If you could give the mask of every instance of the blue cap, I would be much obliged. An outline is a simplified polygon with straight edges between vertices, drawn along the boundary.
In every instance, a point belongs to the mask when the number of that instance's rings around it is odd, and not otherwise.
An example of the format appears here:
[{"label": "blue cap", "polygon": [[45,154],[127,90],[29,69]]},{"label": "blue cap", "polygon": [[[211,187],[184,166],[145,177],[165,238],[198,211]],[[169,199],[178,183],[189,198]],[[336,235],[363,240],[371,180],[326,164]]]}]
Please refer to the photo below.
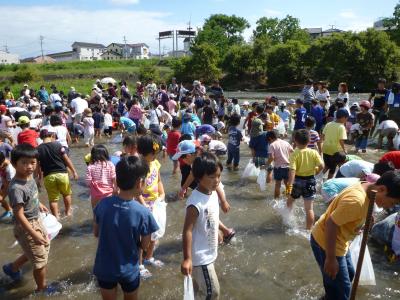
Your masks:
[{"label": "blue cap", "polygon": [[191,154],[196,152],[196,147],[193,141],[191,140],[184,140],[178,144],[178,151],[172,158],[172,160],[178,160],[182,155],[187,154]]}]

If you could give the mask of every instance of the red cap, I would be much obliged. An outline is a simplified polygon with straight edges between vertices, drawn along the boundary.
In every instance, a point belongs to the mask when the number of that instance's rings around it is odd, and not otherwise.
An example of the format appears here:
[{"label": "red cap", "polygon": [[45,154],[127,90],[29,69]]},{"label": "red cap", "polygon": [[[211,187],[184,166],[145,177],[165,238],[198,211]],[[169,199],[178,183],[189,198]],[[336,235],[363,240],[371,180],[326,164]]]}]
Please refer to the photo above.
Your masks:
[{"label": "red cap", "polygon": [[1,113],[5,113],[7,109],[8,108],[4,105],[0,105],[0,111]]}]

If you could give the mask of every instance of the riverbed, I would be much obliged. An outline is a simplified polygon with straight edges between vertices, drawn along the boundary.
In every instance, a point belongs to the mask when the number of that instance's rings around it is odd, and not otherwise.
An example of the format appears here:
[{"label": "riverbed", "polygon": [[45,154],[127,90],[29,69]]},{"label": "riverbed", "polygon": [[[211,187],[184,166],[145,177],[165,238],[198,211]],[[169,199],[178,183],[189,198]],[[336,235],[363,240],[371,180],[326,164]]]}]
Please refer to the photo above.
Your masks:
[{"label": "riverbed", "polygon": [[[304,230],[304,214],[301,201],[297,202],[294,218],[288,221],[284,212],[284,200],[273,201],[273,184],[268,184],[266,192],[261,192],[255,181],[243,181],[240,176],[250,158],[250,152],[246,144],[241,144],[240,171],[223,170],[222,179],[231,210],[228,214],[221,213],[221,219],[227,226],[235,228],[237,235],[230,245],[220,246],[216,269],[221,288],[221,299],[318,299],[323,293],[321,274],[315,261],[309,244],[308,235]],[[73,182],[73,218],[62,220],[63,228],[51,245],[48,267],[48,280],[58,286],[59,294],[51,297],[34,297],[34,299],[101,299],[92,271],[97,242],[92,233],[92,215],[89,198],[89,192],[84,183],[84,176],[86,168],[83,157],[87,152],[87,148],[74,145],[71,150],[71,156],[80,176],[79,180]],[[180,265],[182,257],[181,234],[184,219],[185,205],[184,201],[177,201],[176,196],[180,182],[180,175],[171,175],[172,161],[159,159],[162,165],[161,174],[167,196],[167,224],[166,233],[155,253],[155,257],[163,261],[166,265],[160,269],[149,268],[153,275],[151,279],[142,281],[139,294],[141,299],[183,299],[183,277],[180,273]],[[357,299],[400,299],[400,287],[399,264],[389,264],[383,254],[382,247],[370,242],[369,247],[374,265],[377,285],[370,287],[359,287]],[[21,299],[30,298],[35,287],[30,266],[23,267],[24,280],[18,284],[11,284],[4,275],[0,275],[0,299]],[[0,245],[0,264],[2,265],[16,258],[21,251],[18,246],[11,248],[14,241],[11,224],[0,224],[0,234],[2,238]],[[383,153],[372,150],[364,156],[366,160],[375,162]],[[315,205],[316,214],[320,215],[326,208],[319,195]],[[111,144],[104,138],[95,143],[105,143],[111,153],[120,149],[120,145]],[[239,98],[244,100],[261,99],[266,95],[247,95]],[[48,204],[46,194],[43,190],[39,196],[43,203]],[[280,98],[293,97],[293,94],[281,94]],[[61,201],[59,206],[63,211],[63,205]],[[358,99],[366,97],[362,94]]]}]

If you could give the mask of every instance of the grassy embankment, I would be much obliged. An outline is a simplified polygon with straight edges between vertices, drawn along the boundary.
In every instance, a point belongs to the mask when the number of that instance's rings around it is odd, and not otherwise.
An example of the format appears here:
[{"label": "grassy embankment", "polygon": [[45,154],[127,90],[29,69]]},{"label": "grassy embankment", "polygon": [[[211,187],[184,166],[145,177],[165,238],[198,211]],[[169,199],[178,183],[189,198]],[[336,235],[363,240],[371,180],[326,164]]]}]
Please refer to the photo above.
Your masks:
[{"label": "grassy embankment", "polygon": [[118,81],[123,79],[127,81],[129,87],[134,88],[134,84],[138,79],[143,78],[153,77],[157,80],[168,80],[172,73],[171,69],[166,64],[160,65],[158,60],[123,60],[119,61],[97,61],[85,62],[81,61],[63,62],[48,64],[25,64],[4,66],[0,66],[0,88],[3,90],[5,86],[9,86],[16,97],[18,95],[24,83],[28,83],[32,88],[38,90],[41,84],[45,85],[48,90],[52,83],[60,90],[67,92],[71,86],[75,86],[76,90],[84,94],[90,93],[93,84],[97,78],[112,77]]}]

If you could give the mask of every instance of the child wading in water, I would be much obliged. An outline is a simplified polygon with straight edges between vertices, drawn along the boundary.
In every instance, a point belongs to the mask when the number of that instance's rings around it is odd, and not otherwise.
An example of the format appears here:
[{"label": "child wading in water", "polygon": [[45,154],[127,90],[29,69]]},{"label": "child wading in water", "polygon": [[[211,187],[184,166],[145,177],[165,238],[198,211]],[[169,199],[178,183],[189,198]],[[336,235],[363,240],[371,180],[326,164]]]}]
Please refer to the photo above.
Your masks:
[{"label": "child wading in water", "polygon": [[216,156],[210,153],[205,153],[195,159],[193,163],[193,176],[198,181],[198,186],[187,200],[185,221],[182,235],[183,241],[183,253],[184,259],[181,265],[181,272],[185,275],[192,275],[194,283],[194,291],[196,299],[219,299],[220,289],[218,278],[215,271],[214,265],[218,252],[218,243],[219,205],[218,196],[216,190],[220,183],[221,173],[223,168]]},{"label": "child wading in water", "polygon": [[96,206],[98,202],[104,198],[112,195],[117,190],[116,185],[116,180],[115,167],[109,159],[108,149],[103,145],[95,145],[91,151],[91,160],[86,173],[86,181],[90,188],[92,209]]},{"label": "child wading in water", "polygon": [[141,250],[146,251],[151,239],[151,234],[158,230],[158,226],[150,211],[136,201],[142,193],[145,186],[145,178],[149,171],[147,161],[134,156],[123,157],[116,167],[116,181],[119,189],[118,194],[104,199],[94,209],[95,222],[94,227],[94,235],[99,239],[93,273],[96,277],[101,290],[103,300],[117,300],[117,285],[119,284],[123,291],[125,300],[137,300],[140,282],[139,261],[139,254]]},{"label": "child wading in water", "polygon": [[18,281],[22,279],[21,268],[26,262],[30,261],[33,268],[33,276],[37,286],[36,291],[48,294],[52,293],[51,288],[47,287],[46,281],[48,257],[50,245],[47,235],[47,232],[40,218],[39,213],[41,211],[47,212],[47,208],[39,202],[38,191],[36,183],[32,176],[36,169],[38,153],[37,150],[28,144],[20,144],[11,152],[11,161],[16,171],[15,177],[11,181],[9,185],[8,194],[11,206],[13,209],[15,221],[14,230],[14,234],[23,251],[23,255],[19,256],[14,262],[3,266],[3,272],[13,280]]},{"label": "child wading in water", "polygon": [[287,190],[288,197],[287,202],[288,209],[292,209],[294,200],[303,197],[304,201],[304,207],[306,214],[306,229],[311,229],[314,222],[313,202],[312,202],[315,197],[316,191],[316,185],[315,174],[317,174],[323,169],[324,165],[322,159],[316,150],[308,148],[309,140],[309,131],[302,129],[294,133],[294,140],[296,148],[290,156],[290,163],[289,180]]},{"label": "child wading in water", "polygon": [[[145,184],[142,195],[138,197],[139,202],[152,211],[154,203],[157,199],[159,201],[163,200],[165,196],[163,184],[161,180],[160,171],[161,165],[156,158],[157,155],[161,149],[160,143],[153,135],[146,135],[138,138],[138,151],[148,163],[150,170],[145,180]],[[156,260],[153,256],[155,243],[152,239],[143,259],[143,265],[140,266],[141,270],[140,270],[142,278],[148,278],[153,275],[143,266],[148,265],[155,267],[161,267],[165,264],[160,260]]]}]

